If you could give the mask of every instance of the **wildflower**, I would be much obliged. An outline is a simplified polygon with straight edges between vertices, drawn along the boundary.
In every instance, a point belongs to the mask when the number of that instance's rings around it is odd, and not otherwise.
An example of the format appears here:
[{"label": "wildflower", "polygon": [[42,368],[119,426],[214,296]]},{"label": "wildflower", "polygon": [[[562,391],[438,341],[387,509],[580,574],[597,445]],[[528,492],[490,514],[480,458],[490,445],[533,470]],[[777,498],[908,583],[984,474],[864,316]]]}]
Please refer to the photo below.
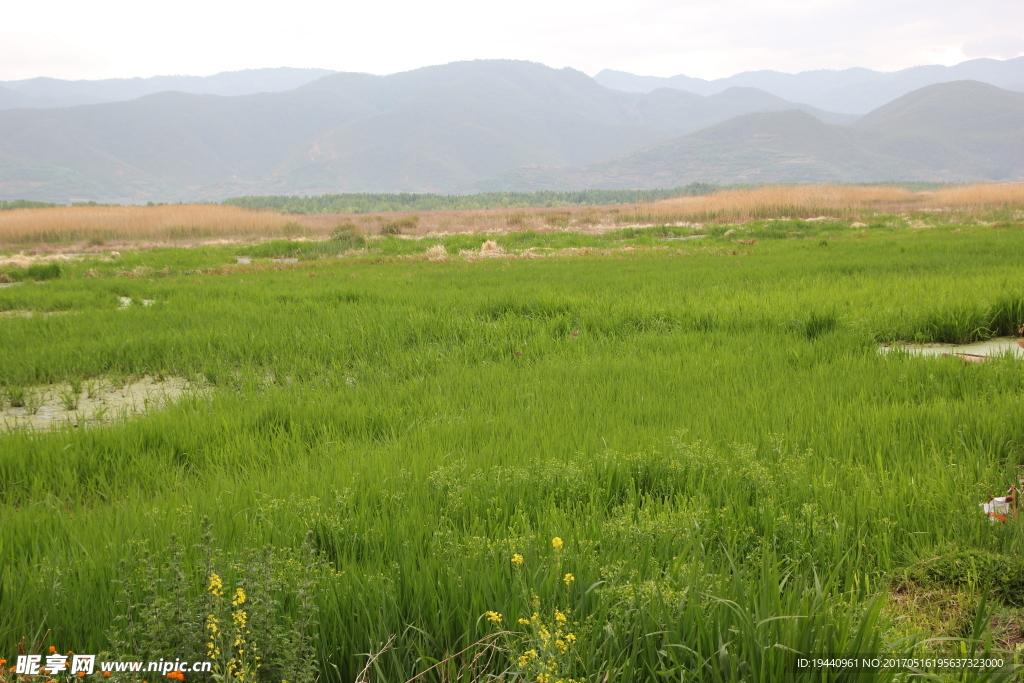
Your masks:
[{"label": "wildflower", "polygon": [[557,610],[555,612],[555,621],[560,624],[563,624],[567,622],[567,618],[565,614]]},{"label": "wildflower", "polygon": [[570,573],[566,573],[563,579],[564,582],[566,586],[569,586],[575,579],[574,575]]},{"label": "wildflower", "polygon": [[110,677],[111,673],[110,671],[103,671],[103,676],[106,677]]},{"label": "wildflower", "polygon": [[232,601],[232,605],[237,607],[243,604],[246,600],[246,595],[242,587],[236,588],[234,597]]},{"label": "wildflower", "polygon": [[49,652],[52,654],[56,654],[57,650],[54,645],[49,647]]},{"label": "wildflower", "polygon": [[80,671],[76,674],[81,678],[84,678],[85,674],[85,672],[84,671]]},{"label": "wildflower", "polygon": [[527,626],[530,624],[530,620],[529,620],[525,618],[519,618],[517,622],[521,625]]},{"label": "wildflower", "polygon": [[564,638],[567,643],[571,644],[575,642],[577,638],[574,634],[570,633],[564,637]]},{"label": "wildflower", "polygon": [[213,595],[220,598],[223,594],[223,583],[218,574],[210,574],[209,583],[207,590]]},{"label": "wildflower", "polygon": [[558,648],[559,652],[564,654],[569,649],[565,641],[561,639],[555,641],[556,648]]},{"label": "wildflower", "polygon": [[518,566],[524,564],[524,559],[522,555],[518,553],[512,555],[511,561],[513,564]]},{"label": "wildflower", "polygon": [[501,614],[494,611],[486,611],[485,615],[488,621],[494,624],[502,624],[503,617]]},{"label": "wildflower", "polygon": [[519,659],[517,663],[520,668],[524,668],[529,664],[530,660],[538,658],[538,652],[534,649],[530,649],[523,653],[523,654]]},{"label": "wildflower", "polygon": [[550,675],[546,673],[539,673],[536,679],[537,683],[549,683],[550,679]]},{"label": "wildflower", "polygon": [[552,546],[554,550],[558,551],[562,550],[564,545],[563,540],[559,537],[554,537],[552,540]]}]

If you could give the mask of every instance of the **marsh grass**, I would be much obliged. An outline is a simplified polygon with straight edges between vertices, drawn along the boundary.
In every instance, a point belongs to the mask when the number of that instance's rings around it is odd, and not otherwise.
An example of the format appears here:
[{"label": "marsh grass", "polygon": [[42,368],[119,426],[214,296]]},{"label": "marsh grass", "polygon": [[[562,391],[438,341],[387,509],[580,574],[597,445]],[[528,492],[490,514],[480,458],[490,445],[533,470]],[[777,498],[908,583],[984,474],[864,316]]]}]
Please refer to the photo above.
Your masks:
[{"label": "marsh grass", "polygon": [[[0,328],[0,383],[12,387],[142,374],[205,378],[211,389],[147,414],[98,429],[0,433],[0,565],[4,566],[0,638],[7,648],[44,627],[75,652],[102,651],[119,616],[119,563],[146,541],[155,567],[202,567],[203,517],[218,531],[218,547],[240,565],[257,549],[310,547],[325,566],[306,602],[279,594],[278,619],[289,625],[316,606],[315,653],[321,680],[352,681],[370,666],[371,681],[443,680],[461,670],[453,656],[504,630],[487,674],[514,679],[517,663],[541,638],[534,612],[549,630],[561,611],[577,640],[556,660],[561,676],[592,681],[795,681],[788,657],[796,652],[987,651],[989,616],[1012,608],[1014,584],[997,585],[993,575],[1015,573],[1022,549],[1022,520],[992,525],[977,505],[1017,480],[1024,450],[1024,367],[1007,358],[969,366],[958,360],[877,353],[878,341],[992,333],[1024,324],[1024,230],[986,226],[840,228],[834,221],[722,228],[696,241],[667,241],[677,227],[622,227],[624,233],[536,232],[492,236],[506,257],[429,261],[427,249],[480,249],[487,235],[370,239],[363,255],[281,264],[226,265],[239,248],[125,252],[117,262],[72,263],[58,280],[0,289],[0,309],[78,313],[5,319]],[[958,616],[943,624],[921,600],[894,600],[895,578],[905,575]],[[573,249],[565,258],[514,258],[523,249]],[[118,296],[161,303],[117,310]],[[859,681],[900,681],[896,673],[872,672]],[[971,568],[956,574],[956,557],[970,558]],[[927,643],[936,632],[963,640]],[[970,671],[957,680],[996,680]],[[117,275],[145,267],[147,276]]]}]

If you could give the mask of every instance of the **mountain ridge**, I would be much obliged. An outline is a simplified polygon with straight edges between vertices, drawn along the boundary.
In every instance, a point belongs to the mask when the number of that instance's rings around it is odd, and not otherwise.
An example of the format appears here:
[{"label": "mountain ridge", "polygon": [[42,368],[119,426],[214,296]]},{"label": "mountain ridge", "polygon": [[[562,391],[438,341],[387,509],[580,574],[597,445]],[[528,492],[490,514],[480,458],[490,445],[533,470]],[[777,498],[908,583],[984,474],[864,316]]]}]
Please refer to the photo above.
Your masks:
[{"label": "mountain ridge", "polygon": [[625,72],[606,69],[596,75],[595,80],[608,87],[629,92],[646,92],[665,87],[706,95],[714,94],[732,86],[753,87],[794,102],[804,103],[826,110],[849,114],[861,115],[914,90],[941,82],[973,80],[1008,89],[1019,89],[1024,83],[1024,56],[1008,60],[982,59],[969,60],[953,66],[923,65],[892,72],[879,72],[859,67],[840,70],[813,70],[791,74],[768,70],[742,72],[725,78],[708,80],[680,75],[669,77],[638,76]]},{"label": "mountain ridge", "polygon": [[218,201],[230,196],[380,192],[464,193],[490,189],[500,190],[670,187],[697,182],[933,181],[1017,178],[1023,156],[1024,95],[975,82],[937,84],[912,92],[860,118],[790,102],[754,88],[732,87],[708,97],[669,88],[641,94],[610,90],[579,71],[510,60],[478,60],[431,67],[385,76],[333,73],[284,92],[227,96],[163,92],[126,101],[64,108],[0,110],[0,198],[66,202]]},{"label": "mountain ridge", "polygon": [[1024,178],[1024,95],[971,81],[936,84],[905,95],[846,126],[825,123],[798,110],[744,115],[622,156],[585,167],[555,169],[540,167],[513,169],[475,184],[477,191],[498,191],[513,187],[524,190],[570,190],[585,187],[600,189],[640,189],[677,186],[696,181],[724,184],[743,182],[830,182],[1018,180]]},{"label": "mountain ridge", "polygon": [[155,76],[147,78],[122,78],[91,80],[67,80],[42,77],[11,81],[0,81],[0,110],[15,108],[53,108],[126,101],[161,92],[178,92],[235,96],[269,92],[280,92],[296,88],[335,72],[324,69],[307,69],[282,67],[221,72],[207,77],[192,76]]},{"label": "mountain ridge", "polygon": [[832,121],[852,118],[788,102],[756,90],[738,89],[707,98],[670,90],[640,96],[607,89],[579,71],[504,60],[479,60],[426,68],[387,76],[351,73],[333,73],[283,93],[263,93],[229,97],[160,92],[124,102],[38,110],[16,109],[0,112],[0,197],[51,200],[147,201],[214,200],[238,194],[355,191],[459,191],[481,179],[521,165],[585,165],[688,132],[742,113],[798,107]]}]

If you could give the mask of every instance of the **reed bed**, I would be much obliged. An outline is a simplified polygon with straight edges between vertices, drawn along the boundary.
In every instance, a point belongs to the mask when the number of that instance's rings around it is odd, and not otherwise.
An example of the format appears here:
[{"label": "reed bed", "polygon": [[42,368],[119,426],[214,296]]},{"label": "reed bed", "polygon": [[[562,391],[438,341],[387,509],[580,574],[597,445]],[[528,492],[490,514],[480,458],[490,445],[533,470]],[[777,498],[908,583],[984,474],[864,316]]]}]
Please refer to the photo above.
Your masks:
[{"label": "reed bed", "polygon": [[177,205],[146,207],[65,207],[0,211],[0,246],[8,248],[58,248],[81,251],[145,243],[152,245],[181,245],[210,243],[218,240],[253,241],[282,237],[324,239],[339,225],[353,225],[368,235],[397,233],[412,236],[435,234],[570,230],[600,232],[621,227],[693,223],[736,223],[767,219],[827,217],[867,223],[881,216],[915,213],[941,214],[942,221],[1019,220],[1024,206],[1024,186],[1017,184],[986,184],[947,188],[934,192],[914,192],[894,186],[809,185],[781,185],[723,191],[710,194],[631,205],[371,213],[363,214],[285,214],[269,210],[251,210],[233,206],[201,205]]},{"label": "reed bed", "polygon": [[83,243],[101,247],[109,242],[143,241],[194,242],[228,238],[297,237],[313,233],[331,220],[316,216],[293,216],[272,212],[248,210],[232,206],[206,205],[162,205],[156,206],[85,206],[32,209],[17,209],[0,212],[0,244],[13,245],[46,243],[59,244]]}]

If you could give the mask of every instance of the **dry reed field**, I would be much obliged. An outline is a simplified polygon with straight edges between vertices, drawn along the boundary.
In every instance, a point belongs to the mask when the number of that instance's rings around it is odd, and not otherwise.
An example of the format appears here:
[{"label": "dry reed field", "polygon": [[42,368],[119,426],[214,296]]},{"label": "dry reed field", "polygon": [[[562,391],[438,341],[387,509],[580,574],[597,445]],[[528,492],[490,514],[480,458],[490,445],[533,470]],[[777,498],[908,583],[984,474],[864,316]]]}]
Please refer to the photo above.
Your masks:
[{"label": "dry reed field", "polygon": [[247,241],[285,237],[325,238],[337,225],[352,223],[367,234],[398,233],[413,236],[436,234],[568,230],[599,232],[620,227],[674,224],[741,222],[758,219],[827,217],[848,220],[869,220],[877,214],[904,214],[916,212],[947,213],[955,220],[1006,220],[993,213],[1024,206],[1024,184],[984,184],[952,187],[932,192],[916,192],[893,186],[806,185],[780,185],[722,191],[706,195],[630,205],[376,213],[300,215],[216,205],[189,205],[92,207],[88,206],[13,210],[0,213],[0,246],[55,250],[67,247],[86,251],[127,243],[143,246],[203,244],[222,240]]},{"label": "dry reed field", "polygon": [[323,216],[295,216],[272,212],[254,211],[230,206],[192,205],[135,206],[85,206],[11,210],[0,213],[0,244],[11,245],[85,243],[97,247],[112,241],[167,241],[177,243],[228,238],[245,238],[296,236],[313,232],[329,222]]}]

